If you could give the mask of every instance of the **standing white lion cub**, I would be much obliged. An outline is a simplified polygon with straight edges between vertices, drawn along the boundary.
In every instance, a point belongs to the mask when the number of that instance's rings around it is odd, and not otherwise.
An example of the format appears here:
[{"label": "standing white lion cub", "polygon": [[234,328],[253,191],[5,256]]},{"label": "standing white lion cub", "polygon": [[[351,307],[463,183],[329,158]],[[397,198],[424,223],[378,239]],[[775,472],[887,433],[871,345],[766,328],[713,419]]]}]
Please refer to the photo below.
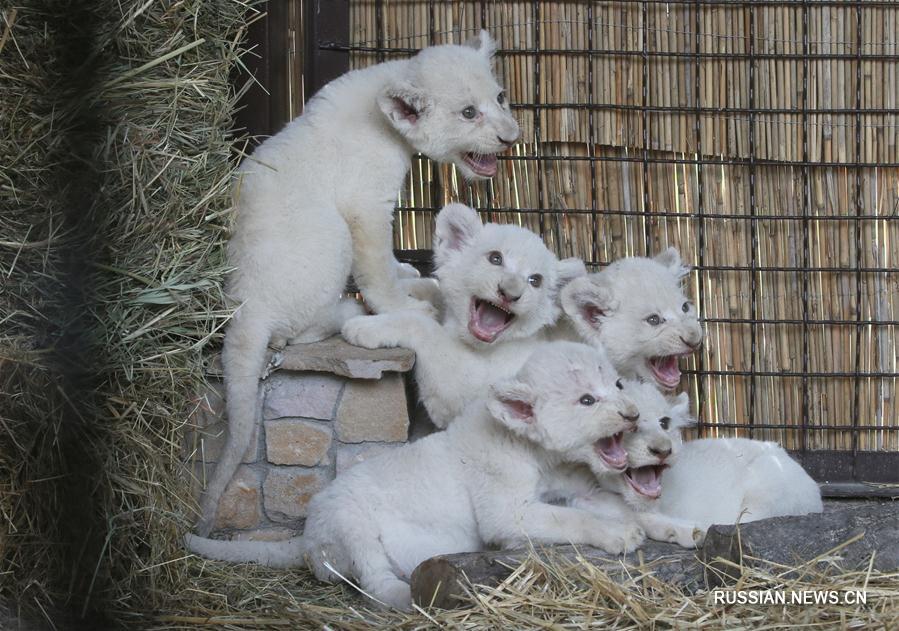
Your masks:
[{"label": "standing white lion cub", "polygon": [[602,352],[581,344],[555,341],[538,349],[514,378],[492,386],[487,398],[472,406],[444,432],[440,432],[357,465],[339,477],[311,500],[304,535],[282,542],[248,542],[222,541],[187,535],[186,544],[196,554],[228,561],[253,561],[272,566],[308,565],[319,579],[329,582],[354,577],[368,595],[389,606],[408,608],[411,604],[409,578],[416,565],[435,555],[478,550],[490,544],[513,548],[528,543],[579,543],[597,546],[613,553],[633,550],[644,538],[639,526],[599,518],[583,510],[545,503],[541,499],[556,469],[567,462],[583,463],[590,470],[603,473],[608,469],[599,454],[600,442],[633,428],[637,408],[616,386],[617,374]]},{"label": "standing white lion cub", "polygon": [[515,374],[534,349],[546,339],[542,334],[545,327],[554,324],[560,313],[556,304],[559,287],[573,277],[587,273],[580,259],[558,260],[537,235],[517,225],[482,224],[475,210],[462,204],[449,204],[437,216],[434,252],[444,313],[442,323],[419,311],[405,310],[373,316],[360,316],[347,321],[341,332],[350,343],[370,348],[402,346],[416,351],[415,374],[421,399],[435,425],[443,428],[458,415],[467,403],[485,394],[490,383]]},{"label": "standing white lion cub", "polygon": [[227,330],[223,355],[229,423],[228,441],[204,497],[197,532],[208,533],[214,520],[218,498],[231,479],[248,444],[256,417],[258,380],[263,372],[267,345],[324,338],[339,329],[345,312],[337,303],[351,271],[369,306],[378,313],[407,307],[429,310],[431,305],[409,298],[417,279],[400,280],[397,275],[410,273],[398,264],[392,255],[392,216],[397,195],[415,152],[455,165],[467,179],[492,177],[496,172],[496,154],[516,142],[520,132],[490,67],[495,44],[483,30],[473,46],[437,46],[425,49],[411,59],[392,61],[349,73],[328,84],[308,102],[304,114],[260,146],[244,164],[235,195],[237,219],[227,253],[234,268],[228,288],[230,298],[241,304]]}]

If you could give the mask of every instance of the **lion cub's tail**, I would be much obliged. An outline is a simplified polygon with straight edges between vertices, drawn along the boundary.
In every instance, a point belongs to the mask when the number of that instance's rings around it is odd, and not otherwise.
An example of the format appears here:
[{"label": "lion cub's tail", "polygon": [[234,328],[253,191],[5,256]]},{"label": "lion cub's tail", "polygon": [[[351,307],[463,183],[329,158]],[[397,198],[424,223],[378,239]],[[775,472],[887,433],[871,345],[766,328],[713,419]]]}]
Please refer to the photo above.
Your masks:
[{"label": "lion cub's tail", "polygon": [[281,541],[270,542],[264,541],[232,541],[211,539],[188,533],[184,538],[185,547],[193,553],[206,558],[229,562],[253,562],[265,566],[275,568],[287,568],[305,566],[304,558],[305,554],[304,538],[300,535]]},{"label": "lion cub's tail", "polygon": [[205,536],[212,530],[219,500],[238,468],[250,444],[258,413],[258,395],[259,382],[266,365],[266,351],[271,335],[271,327],[266,317],[249,309],[250,304],[245,304],[234,316],[226,333],[222,357],[225,376],[228,431],[226,443],[210,482],[200,503],[201,517],[195,529],[198,534]]}]

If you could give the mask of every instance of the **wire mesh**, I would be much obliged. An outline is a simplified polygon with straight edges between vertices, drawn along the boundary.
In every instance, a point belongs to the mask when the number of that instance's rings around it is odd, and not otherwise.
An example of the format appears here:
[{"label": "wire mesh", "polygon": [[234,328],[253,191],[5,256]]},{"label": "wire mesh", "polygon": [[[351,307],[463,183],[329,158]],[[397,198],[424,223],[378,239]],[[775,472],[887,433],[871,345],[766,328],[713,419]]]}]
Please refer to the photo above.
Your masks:
[{"label": "wire mesh", "polygon": [[800,452],[838,450],[853,464],[861,452],[899,452],[899,408],[896,397],[899,308],[899,86],[899,3],[870,1],[623,0],[615,2],[351,0],[348,41],[318,41],[319,48],[347,52],[352,69],[408,55],[429,44],[461,43],[486,27],[498,41],[497,69],[524,131],[523,141],[501,160],[498,175],[489,183],[467,184],[453,168],[418,158],[397,204],[395,246],[410,257],[430,249],[434,213],[448,201],[463,201],[481,210],[486,220],[517,223],[538,232],[559,256],[580,256],[594,270],[623,255],[650,255],[674,244],[694,267],[688,282],[707,330],[707,345],[690,360],[688,385],[704,435],[741,435],[773,440]]}]

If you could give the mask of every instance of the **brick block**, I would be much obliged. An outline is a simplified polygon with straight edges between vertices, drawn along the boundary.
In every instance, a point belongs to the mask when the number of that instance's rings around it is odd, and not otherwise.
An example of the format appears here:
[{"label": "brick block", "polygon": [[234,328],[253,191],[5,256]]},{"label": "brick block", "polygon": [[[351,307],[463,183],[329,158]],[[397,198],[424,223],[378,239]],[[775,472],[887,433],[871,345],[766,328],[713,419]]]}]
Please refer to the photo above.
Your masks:
[{"label": "brick block", "polygon": [[269,470],[263,486],[264,505],[266,514],[273,521],[282,523],[305,517],[309,501],[330,479],[327,469],[313,469],[294,467],[283,467]]},{"label": "brick block", "polygon": [[215,529],[229,528],[246,529],[258,526],[261,518],[260,496],[261,476],[257,471],[245,466],[241,466],[220,498],[215,525]]},{"label": "brick block", "polygon": [[269,377],[263,409],[263,418],[267,420],[291,417],[302,417],[323,420],[333,420],[336,404],[344,385],[345,379],[331,375],[308,373],[291,374],[282,372]]},{"label": "brick block", "polygon": [[398,442],[394,443],[366,443],[348,444],[338,443],[336,451],[336,472],[338,476],[353,466],[373,457],[375,457],[383,453],[391,451],[400,447],[404,444]]},{"label": "brick block", "polygon": [[328,450],[331,444],[332,436],[332,430],[330,424],[296,420],[265,421],[266,450],[267,460],[273,464],[311,466],[329,464]]},{"label": "brick block", "polygon": [[404,383],[400,374],[387,372],[380,380],[352,380],[347,383],[337,411],[336,419],[337,437],[341,442],[356,443],[371,441],[378,442],[389,442],[406,441],[408,434],[409,420]]}]

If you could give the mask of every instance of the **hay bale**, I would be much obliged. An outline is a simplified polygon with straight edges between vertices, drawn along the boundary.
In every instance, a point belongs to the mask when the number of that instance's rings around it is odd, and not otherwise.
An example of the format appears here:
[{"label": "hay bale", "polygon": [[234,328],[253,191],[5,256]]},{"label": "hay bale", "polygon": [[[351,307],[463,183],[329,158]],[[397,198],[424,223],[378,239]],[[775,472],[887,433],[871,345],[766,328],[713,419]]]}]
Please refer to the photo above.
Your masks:
[{"label": "hay bale", "polygon": [[233,0],[171,2],[38,0],[19,10],[1,8],[0,177],[0,273],[1,277],[0,398],[3,533],[0,537],[0,597],[43,615],[63,605],[79,616],[109,611],[114,620],[137,611],[150,611],[169,593],[185,589],[190,579],[166,565],[183,555],[176,541],[194,515],[177,446],[203,377],[205,347],[216,343],[227,316],[221,289],[226,269],[222,252],[229,219],[231,175],[238,159],[230,129],[237,99],[229,79],[237,65],[247,18],[247,4]]},{"label": "hay bale", "polygon": [[72,314],[65,314],[67,248],[72,241],[64,220],[66,189],[59,170],[66,159],[68,123],[60,109],[60,49],[47,25],[53,12],[35,2],[29,6],[0,8],[0,249],[0,517],[0,601],[16,602],[16,607],[51,608],[63,595],[64,565],[56,547],[65,538],[57,517],[61,502],[56,490],[63,459],[57,445],[67,406],[61,384],[65,366],[59,343]]},{"label": "hay bale", "polygon": [[101,460],[96,509],[105,526],[103,549],[96,551],[96,574],[86,598],[96,599],[116,621],[131,620],[135,613],[159,610],[172,594],[189,591],[193,583],[179,541],[197,514],[189,493],[189,475],[179,460],[182,434],[203,383],[204,358],[219,341],[227,316],[222,289],[226,270],[223,249],[229,222],[231,177],[237,161],[231,126],[237,100],[229,79],[237,64],[246,23],[245,4],[232,0],[158,2],[92,2],[97,25],[93,56],[95,81],[83,98],[96,117],[91,159],[102,176],[92,210],[95,235],[86,249],[95,253],[88,282],[94,314],[91,326],[98,347],[96,373],[94,449]]}]

